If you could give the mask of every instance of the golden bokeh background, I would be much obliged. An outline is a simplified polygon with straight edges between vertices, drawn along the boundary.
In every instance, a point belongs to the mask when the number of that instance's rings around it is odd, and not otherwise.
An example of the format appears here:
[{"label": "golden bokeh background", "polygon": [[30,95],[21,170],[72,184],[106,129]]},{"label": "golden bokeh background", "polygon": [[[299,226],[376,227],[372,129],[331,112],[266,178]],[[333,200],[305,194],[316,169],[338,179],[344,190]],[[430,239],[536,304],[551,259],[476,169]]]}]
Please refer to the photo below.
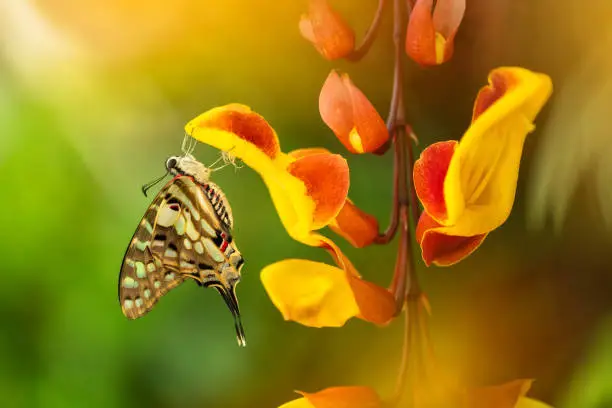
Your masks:
[{"label": "golden bokeh background", "polygon": [[[0,400],[5,407],[274,407],[293,398],[295,389],[314,391],[333,385],[372,385],[385,395],[392,391],[401,352],[402,321],[381,329],[356,320],[339,329],[314,329],[283,321],[260,285],[258,274],[264,266],[287,257],[330,261],[322,251],[293,242],[281,226],[262,181],[249,168],[222,170],[213,176],[231,201],[236,222],[235,238],[247,261],[238,290],[248,342],[246,349],[236,347],[230,315],[216,293],[187,283],[166,296],[146,318],[128,322],[121,313],[115,292],[122,255],[148,203],[139,186],[162,173],[165,157],[179,152],[185,122],[211,107],[232,102],[246,103],[266,118],[278,132],[284,150],[320,145],[347,156],[351,167],[351,199],[386,224],[391,203],[392,157],[349,156],[321,120],[317,111],[319,90],[331,68],[346,70],[384,116],[388,108],[392,77],[391,13],[385,14],[379,40],[361,63],[325,62],[299,34],[297,23],[308,1],[132,1],[4,0],[0,5],[0,178],[3,189],[0,212],[3,283],[0,287]],[[457,37],[454,58],[443,66],[424,70],[409,60],[406,64],[407,115],[420,139],[418,150],[435,141],[459,138],[469,123],[473,99],[492,67],[518,65],[551,75],[556,90],[526,144],[514,212],[506,224],[490,236],[475,254],[453,268],[428,268],[417,262],[418,272],[433,307],[432,334],[440,362],[470,385],[494,384],[516,378],[537,378],[530,395],[561,408],[612,408],[612,346],[612,142],[609,113],[612,108],[612,5],[608,0],[578,1],[471,0]],[[395,257],[394,245],[356,250],[337,240],[366,278],[385,286],[390,281]],[[376,1],[332,1],[361,37],[376,7]],[[199,145],[195,155],[205,163],[212,163],[220,153]]]}]

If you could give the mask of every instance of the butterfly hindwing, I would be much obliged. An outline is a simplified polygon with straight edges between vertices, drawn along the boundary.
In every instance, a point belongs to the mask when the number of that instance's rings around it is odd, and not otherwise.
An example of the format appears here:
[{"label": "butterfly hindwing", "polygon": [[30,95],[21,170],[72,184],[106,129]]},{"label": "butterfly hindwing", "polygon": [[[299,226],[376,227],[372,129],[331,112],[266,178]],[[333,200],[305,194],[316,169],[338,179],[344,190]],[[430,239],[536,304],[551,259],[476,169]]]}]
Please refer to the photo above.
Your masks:
[{"label": "butterfly hindwing", "polygon": [[[218,280],[218,266],[228,260],[219,248],[221,234],[229,235],[229,227],[231,223],[231,212],[223,194],[219,200],[220,204],[215,208],[215,201],[209,198],[204,187],[197,183],[190,177],[180,176],[168,183],[158,194],[144,216],[128,248],[121,270],[119,285],[119,297],[124,314],[129,318],[136,318],[145,314],[152,308],[159,298],[188,278],[192,278],[201,283]],[[221,206],[225,217],[220,219]]]}]

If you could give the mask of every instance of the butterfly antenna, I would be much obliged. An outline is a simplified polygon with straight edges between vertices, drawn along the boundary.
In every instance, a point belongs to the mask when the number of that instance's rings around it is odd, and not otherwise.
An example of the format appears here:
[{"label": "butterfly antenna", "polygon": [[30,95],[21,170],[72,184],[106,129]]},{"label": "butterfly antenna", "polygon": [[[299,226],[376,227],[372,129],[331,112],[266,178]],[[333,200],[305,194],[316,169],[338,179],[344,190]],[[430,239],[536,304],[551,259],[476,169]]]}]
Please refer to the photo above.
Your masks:
[{"label": "butterfly antenna", "polygon": [[143,185],[142,187],[142,191],[145,196],[146,198],[147,196],[147,192],[150,188],[154,186],[164,179],[168,174],[168,172],[165,173],[165,174],[158,178],[150,182]]}]

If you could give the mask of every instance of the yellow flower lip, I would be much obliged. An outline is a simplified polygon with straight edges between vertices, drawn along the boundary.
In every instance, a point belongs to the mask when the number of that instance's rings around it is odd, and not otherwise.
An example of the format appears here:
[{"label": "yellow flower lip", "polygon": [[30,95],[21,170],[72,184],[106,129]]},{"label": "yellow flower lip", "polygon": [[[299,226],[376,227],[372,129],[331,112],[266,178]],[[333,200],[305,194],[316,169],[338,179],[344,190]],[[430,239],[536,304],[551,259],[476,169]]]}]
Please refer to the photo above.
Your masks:
[{"label": "yellow flower lip", "polygon": [[474,104],[472,123],[459,142],[451,141],[435,143],[424,150],[415,163],[413,177],[416,192],[425,209],[417,228],[417,236],[426,263],[436,263],[440,265],[451,265],[473,252],[490,232],[504,223],[510,214],[514,200],[523,145],[527,134],[534,129],[533,121],[552,93],[552,82],[548,76],[517,67],[502,67],[492,71],[489,76],[489,84],[481,89]]}]

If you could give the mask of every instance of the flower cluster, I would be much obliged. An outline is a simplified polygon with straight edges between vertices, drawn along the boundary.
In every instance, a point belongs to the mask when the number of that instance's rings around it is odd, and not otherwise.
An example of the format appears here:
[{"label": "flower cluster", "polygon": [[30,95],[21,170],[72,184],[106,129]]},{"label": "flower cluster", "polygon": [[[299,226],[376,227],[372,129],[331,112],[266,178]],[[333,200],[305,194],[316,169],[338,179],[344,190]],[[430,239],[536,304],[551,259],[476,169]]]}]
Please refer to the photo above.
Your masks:
[{"label": "flower cluster", "polygon": [[[323,84],[319,100],[319,111],[322,119],[351,154],[382,154],[392,145],[395,151],[394,204],[393,222],[387,233],[380,234],[377,219],[362,210],[349,199],[349,167],[343,156],[316,147],[283,152],[276,132],[262,116],[243,104],[232,104],[211,109],[189,122],[184,129],[194,138],[223,151],[229,151],[262,177],[285,229],[292,238],[304,244],[326,250],[332,257],[334,264],[298,259],[281,260],[264,268],[261,273],[262,283],[270,298],[284,318],[310,327],[340,327],[353,316],[378,325],[386,324],[404,310],[408,317],[406,325],[409,353],[422,359],[411,388],[412,406],[536,408],[538,403],[524,397],[531,384],[531,380],[519,380],[495,387],[467,388],[442,379],[445,374],[437,367],[428,339],[427,320],[428,302],[418,288],[410,254],[410,222],[407,207],[411,208],[416,227],[415,236],[426,265],[448,266],[460,261],[481,245],[487,234],[504,223],[512,210],[524,140],[534,128],[533,121],[553,91],[549,76],[517,67],[501,67],[491,71],[488,83],[476,95],[471,123],[461,139],[435,143],[425,148],[418,159],[414,161],[411,148],[407,149],[401,86],[395,83],[391,111],[386,123],[369,100],[347,75],[332,71]],[[448,60],[453,52],[453,41],[465,10],[465,0],[437,0],[415,0],[407,23],[405,43],[395,44],[421,65],[436,65]],[[355,36],[351,28],[326,0],[311,0],[309,13],[301,18],[298,29],[326,59],[348,58],[357,59],[371,46],[385,1],[379,0],[378,12],[361,46],[355,48]],[[389,289],[368,282],[335,243],[318,231],[327,226],[358,248],[377,243],[388,243],[399,228],[398,263]],[[314,393],[301,393],[302,397],[285,404],[282,408],[314,408],[335,407],[378,408],[386,404],[376,391],[367,387],[333,387]],[[395,17],[406,11],[395,1]],[[402,75],[400,60],[396,59],[396,78]],[[395,18],[396,29],[403,19]],[[422,214],[417,202],[417,196],[423,207]]]}]

